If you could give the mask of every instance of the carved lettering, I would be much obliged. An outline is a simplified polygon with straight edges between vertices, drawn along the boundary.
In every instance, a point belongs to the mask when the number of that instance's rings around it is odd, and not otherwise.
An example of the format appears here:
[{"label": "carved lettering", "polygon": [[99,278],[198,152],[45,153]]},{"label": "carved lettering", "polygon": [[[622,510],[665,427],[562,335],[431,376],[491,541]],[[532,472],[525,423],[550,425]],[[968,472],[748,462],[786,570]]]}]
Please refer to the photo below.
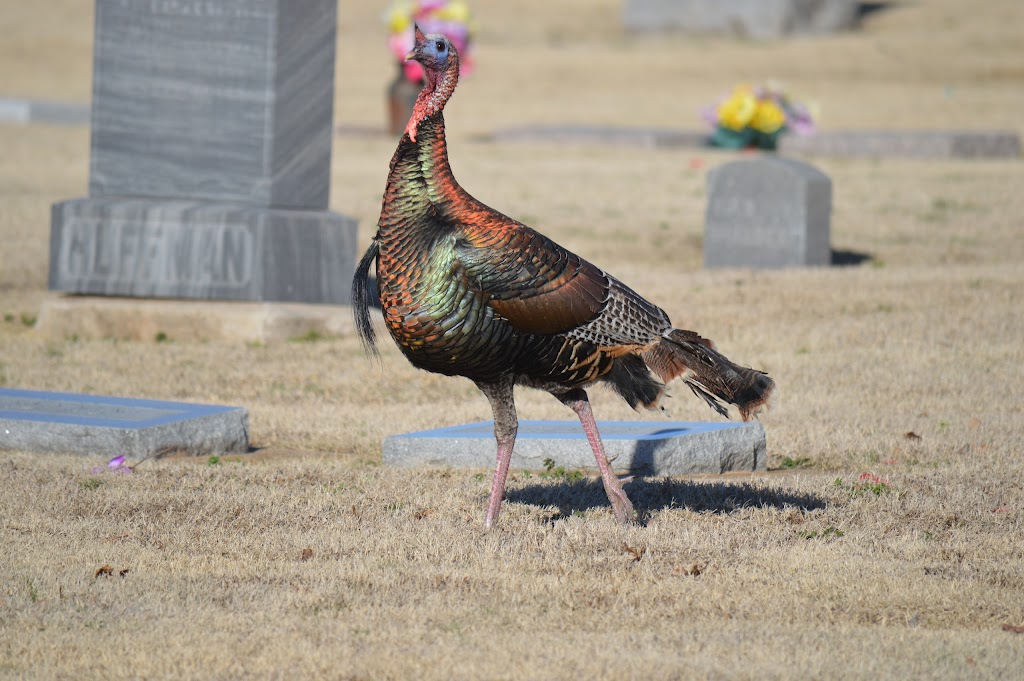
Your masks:
[{"label": "carved lettering", "polygon": [[74,277],[83,277],[90,270],[89,261],[89,255],[91,251],[90,236],[89,232],[82,223],[77,221],[69,223],[67,233],[67,244],[63,260],[59,265],[63,271]]},{"label": "carved lettering", "polygon": [[252,279],[253,235],[246,226],[220,224],[183,226],[179,224],[148,225],[122,220],[99,220],[71,219],[65,225],[64,241],[58,265],[65,277],[77,280],[100,280],[112,285],[128,282],[153,284],[157,288],[167,289],[185,285],[203,287],[211,286],[241,288],[249,285]]},{"label": "carved lettering", "polygon": [[267,12],[259,10],[262,8],[251,2],[226,2],[222,0],[150,0],[148,7],[149,11],[155,15],[189,16],[204,17],[228,17],[237,19],[269,16]]},{"label": "carved lettering", "polygon": [[110,232],[113,231],[113,225],[101,224],[96,226],[96,232],[93,244],[92,255],[93,253],[91,268],[93,272],[102,276],[107,276],[112,272],[113,256],[112,249],[116,246],[115,241]]},{"label": "carved lettering", "polygon": [[235,229],[225,229],[223,243],[223,254],[220,270],[225,280],[237,284],[242,283],[247,280],[249,275],[248,268],[251,262],[252,254],[252,241],[247,231]]}]

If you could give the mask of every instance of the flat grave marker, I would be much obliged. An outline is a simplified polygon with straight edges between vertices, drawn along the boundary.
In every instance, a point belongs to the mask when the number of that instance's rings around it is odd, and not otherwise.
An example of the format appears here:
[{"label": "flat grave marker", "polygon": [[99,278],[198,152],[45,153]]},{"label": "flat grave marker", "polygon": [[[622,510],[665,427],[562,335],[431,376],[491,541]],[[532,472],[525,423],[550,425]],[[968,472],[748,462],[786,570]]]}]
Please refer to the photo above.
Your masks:
[{"label": "flat grave marker", "polygon": [[[981,159],[1016,159],[1021,157],[1021,142],[1018,134],[1012,131],[988,130],[959,131],[955,130],[820,130],[812,135],[784,134],[779,137],[778,154],[786,155],[828,156],[846,158]],[[691,150],[715,150],[710,144],[711,133],[707,131],[665,128],[563,124],[550,124],[513,127],[500,129],[480,139],[492,142],[592,145]]]},{"label": "flat grave marker", "polygon": [[656,31],[675,30],[693,33],[710,33],[731,35],[742,38],[765,39],[776,39],[792,34],[820,34],[855,28],[859,21],[860,8],[858,0],[747,0],[624,0],[622,18],[624,26],[632,31]]},{"label": "flat grave marker", "polygon": [[248,411],[238,407],[67,393],[0,388],[0,449],[63,453],[141,458],[164,452],[181,452],[198,455],[248,451]]},{"label": "flat grave marker", "polygon": [[566,124],[562,125],[536,125],[499,129],[487,137],[488,141],[524,143],[543,143],[620,146],[625,147],[693,149],[707,148],[710,135],[706,132],[659,128],[608,126],[596,126]]},{"label": "flat grave marker", "polygon": [[808,136],[790,134],[779,137],[778,151],[783,154],[812,155],[859,158],[963,159],[991,158],[996,159],[1015,159],[1021,157],[1021,144],[1018,134],[1012,131],[900,130],[850,130],[846,131],[824,131]]},{"label": "flat grave marker", "polygon": [[90,120],[90,106],[81,103],[9,98],[0,97],[0,123],[12,123],[25,125],[35,123],[58,125],[77,125],[88,124]]},{"label": "flat grave marker", "polygon": [[[756,422],[628,422],[609,421],[597,423],[613,469],[618,472],[651,475],[719,474],[730,471],[762,471],[766,469],[766,444],[763,426]],[[388,436],[383,444],[383,464],[393,466],[444,466],[478,468],[494,468],[496,452],[492,421]],[[511,468],[542,469],[547,458],[566,468],[596,468],[596,462],[579,421],[527,421],[520,422],[511,463]]]}]

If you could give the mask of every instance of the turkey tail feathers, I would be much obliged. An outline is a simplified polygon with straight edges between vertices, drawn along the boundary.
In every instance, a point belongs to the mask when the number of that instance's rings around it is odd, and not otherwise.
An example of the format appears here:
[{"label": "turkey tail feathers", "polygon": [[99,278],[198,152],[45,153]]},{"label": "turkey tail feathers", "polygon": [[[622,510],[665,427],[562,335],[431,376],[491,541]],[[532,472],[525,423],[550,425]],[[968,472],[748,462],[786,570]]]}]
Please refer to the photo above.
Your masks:
[{"label": "turkey tail feathers", "polygon": [[633,409],[638,409],[642,406],[648,409],[653,409],[657,407],[664,392],[664,385],[652,373],[641,357],[633,354],[626,354],[616,359],[611,370],[605,379]]},{"label": "turkey tail feathers", "polygon": [[376,260],[379,252],[379,245],[375,239],[358,264],[353,280],[351,293],[354,319],[357,330],[365,352],[370,356],[378,357],[379,353],[376,343],[376,336],[370,318],[370,302],[369,269]]},{"label": "turkey tail feathers", "polygon": [[642,356],[649,367],[666,383],[681,376],[694,393],[720,414],[728,416],[722,401],[737,406],[743,421],[748,420],[766,407],[774,389],[774,382],[763,372],[735,364],[716,351],[712,342],[690,331],[672,330],[659,344],[644,352]]}]

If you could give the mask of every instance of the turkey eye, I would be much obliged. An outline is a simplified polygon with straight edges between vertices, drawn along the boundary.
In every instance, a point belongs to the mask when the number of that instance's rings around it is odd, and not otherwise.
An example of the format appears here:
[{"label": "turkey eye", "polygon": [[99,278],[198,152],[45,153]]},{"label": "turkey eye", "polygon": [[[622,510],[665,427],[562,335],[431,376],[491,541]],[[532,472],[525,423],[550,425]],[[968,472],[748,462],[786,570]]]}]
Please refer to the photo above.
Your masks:
[{"label": "turkey eye", "polygon": [[438,41],[434,44],[439,53],[440,52],[444,52],[446,47],[444,42],[442,41]]}]

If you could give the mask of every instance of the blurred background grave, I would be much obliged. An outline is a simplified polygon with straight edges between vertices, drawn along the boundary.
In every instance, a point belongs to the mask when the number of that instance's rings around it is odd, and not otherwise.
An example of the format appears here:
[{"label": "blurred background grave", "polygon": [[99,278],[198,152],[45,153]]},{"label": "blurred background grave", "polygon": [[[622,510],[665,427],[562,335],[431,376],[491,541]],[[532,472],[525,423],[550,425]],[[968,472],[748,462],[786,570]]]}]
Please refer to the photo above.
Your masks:
[{"label": "blurred background grave", "polygon": [[696,33],[714,33],[754,39],[773,39],[794,34],[818,34],[846,30],[856,27],[861,9],[858,0],[625,0],[623,7],[623,22],[626,28],[636,31],[656,31],[675,30]]}]

